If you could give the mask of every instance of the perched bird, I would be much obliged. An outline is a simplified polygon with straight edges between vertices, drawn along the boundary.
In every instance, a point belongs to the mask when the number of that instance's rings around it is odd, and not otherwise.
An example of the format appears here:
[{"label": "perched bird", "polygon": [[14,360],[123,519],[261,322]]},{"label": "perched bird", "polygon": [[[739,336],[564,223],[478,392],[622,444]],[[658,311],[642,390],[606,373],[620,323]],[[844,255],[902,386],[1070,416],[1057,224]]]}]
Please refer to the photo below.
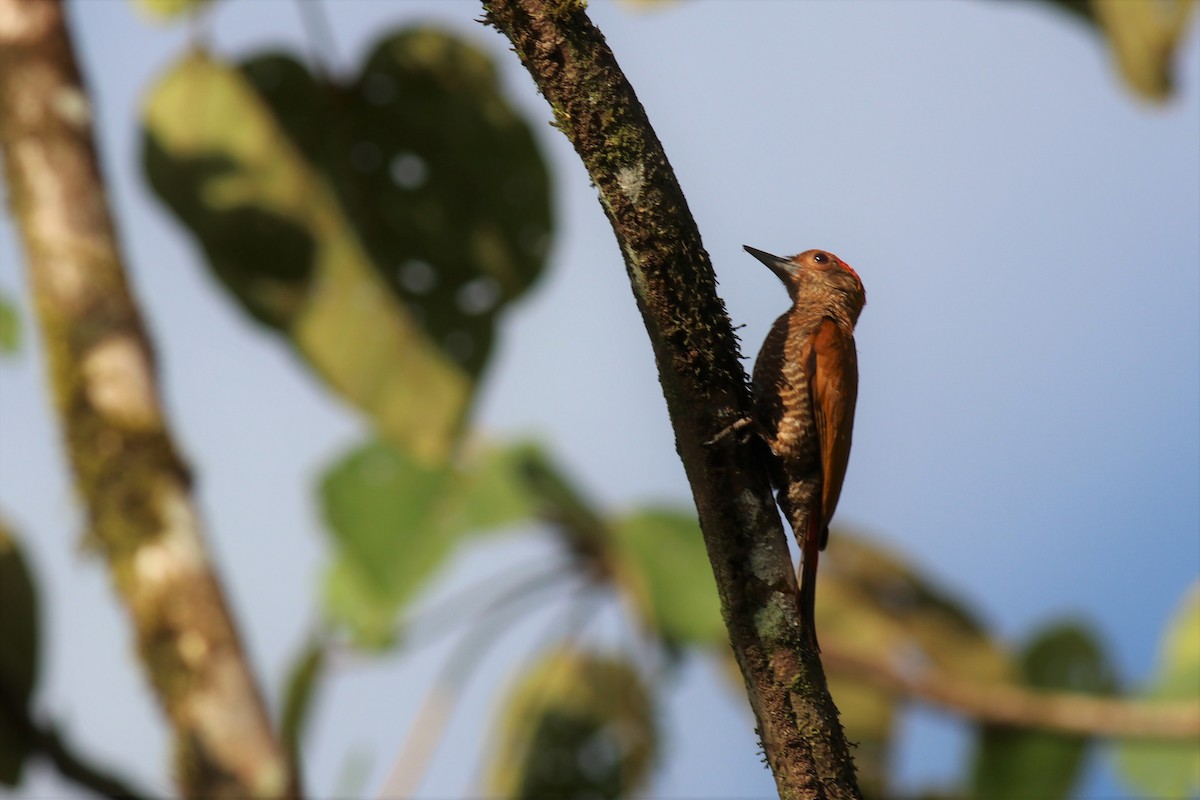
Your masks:
[{"label": "perched bird", "polygon": [[814,623],[815,584],[819,552],[828,541],[828,526],[838,502],[849,457],[858,383],[857,357],[853,331],[867,298],[858,273],[833,254],[813,249],[785,259],[745,245],[745,250],[771,269],[784,284],[792,300],[792,307],[776,320],[759,353],[753,372],[754,426],[771,451],[770,475],[777,492],[777,501],[799,542],[803,559],[799,601],[802,625],[814,649],[818,649]]}]

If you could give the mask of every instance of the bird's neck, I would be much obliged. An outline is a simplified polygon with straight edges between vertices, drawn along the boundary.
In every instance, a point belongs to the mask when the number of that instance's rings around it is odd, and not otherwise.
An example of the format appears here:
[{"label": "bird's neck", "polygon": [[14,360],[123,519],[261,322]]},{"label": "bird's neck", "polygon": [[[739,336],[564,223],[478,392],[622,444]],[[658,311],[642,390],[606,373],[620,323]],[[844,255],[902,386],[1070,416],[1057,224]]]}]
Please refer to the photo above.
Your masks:
[{"label": "bird's neck", "polygon": [[826,318],[832,319],[849,333],[853,332],[861,307],[845,292],[833,286],[809,283],[796,287],[792,294],[793,308],[790,315],[794,324],[800,327],[815,326]]}]

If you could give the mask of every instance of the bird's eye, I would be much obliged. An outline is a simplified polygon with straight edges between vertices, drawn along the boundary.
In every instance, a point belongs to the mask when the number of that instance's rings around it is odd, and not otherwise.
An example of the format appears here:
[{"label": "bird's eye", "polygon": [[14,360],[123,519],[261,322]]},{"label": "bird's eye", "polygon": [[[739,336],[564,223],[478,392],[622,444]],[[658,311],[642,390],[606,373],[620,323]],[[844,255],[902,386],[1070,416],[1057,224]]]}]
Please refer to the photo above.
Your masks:
[{"label": "bird's eye", "polygon": [[828,257],[823,253],[819,252],[813,255],[813,261],[818,264],[823,264],[828,262]]}]

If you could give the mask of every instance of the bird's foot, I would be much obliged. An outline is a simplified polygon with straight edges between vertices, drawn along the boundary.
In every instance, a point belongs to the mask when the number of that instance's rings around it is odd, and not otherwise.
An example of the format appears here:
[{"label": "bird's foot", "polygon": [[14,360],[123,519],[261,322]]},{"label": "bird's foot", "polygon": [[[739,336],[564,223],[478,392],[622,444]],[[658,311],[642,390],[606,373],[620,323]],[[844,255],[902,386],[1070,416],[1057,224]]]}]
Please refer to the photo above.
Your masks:
[{"label": "bird's foot", "polygon": [[754,419],[748,416],[742,416],[702,443],[706,447],[712,446],[725,439],[731,436],[736,436],[739,441],[745,441],[748,429],[756,428],[756,423]]}]

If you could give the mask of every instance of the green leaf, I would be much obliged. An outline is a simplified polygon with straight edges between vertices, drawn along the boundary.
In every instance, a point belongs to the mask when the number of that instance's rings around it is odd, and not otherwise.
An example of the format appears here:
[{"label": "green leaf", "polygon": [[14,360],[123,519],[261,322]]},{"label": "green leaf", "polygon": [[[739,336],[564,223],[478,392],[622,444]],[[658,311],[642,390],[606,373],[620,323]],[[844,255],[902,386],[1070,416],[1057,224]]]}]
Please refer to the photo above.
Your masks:
[{"label": "green leaf", "polygon": [[281,131],[272,115],[239,72],[201,55],[191,55],[171,70],[153,91],[145,107],[145,169],[154,189],[199,239],[214,272],[255,318],[288,334],[296,347],[333,388],[373,417],[380,431],[428,462],[443,459],[463,418],[471,389],[470,377],[431,343],[379,277],[345,219],[333,192]]},{"label": "green leaf", "polygon": [[144,18],[157,22],[173,21],[179,17],[199,12],[210,4],[213,0],[132,0],[134,6]]},{"label": "green leaf", "polygon": [[528,290],[543,269],[552,227],[549,175],[530,128],[504,97],[488,56],[446,33],[423,27],[388,36],[372,51],[358,77],[346,85],[321,83],[293,58],[279,54],[254,57],[239,70],[197,54],[184,59],[153,91],[145,107],[145,170],[153,189],[199,240],[214,275],[255,320],[286,336],[333,389],[369,415],[383,434],[430,465],[447,458],[459,433],[480,373],[487,361],[501,311]]},{"label": "green leaf", "polygon": [[327,609],[334,619],[347,623],[361,647],[385,647],[393,641],[396,611],[410,602],[439,569],[457,544],[472,533],[503,528],[529,518],[533,507],[526,496],[516,465],[532,445],[481,449],[462,466],[428,467],[389,443],[377,440],[359,447],[333,466],[321,481],[320,496],[325,519],[337,545],[337,556],[326,582]]},{"label": "green leaf", "polygon": [[16,305],[6,296],[0,293],[0,355],[10,355],[16,352],[20,344],[20,320]]},{"label": "green leaf", "polygon": [[[1179,798],[1194,797],[1200,790],[1200,745],[1193,741],[1163,741],[1129,740],[1119,743],[1116,752],[1116,765],[1121,776],[1130,787],[1146,796],[1158,798]],[[1155,678],[1141,697],[1148,702],[1172,703],[1187,702],[1193,704],[1200,702],[1200,583],[1191,589],[1170,623],[1162,644],[1159,663]]]},{"label": "green leaf", "polygon": [[702,534],[694,514],[663,508],[642,509],[617,521],[613,527],[618,561],[617,579],[630,588],[647,615],[646,621],[672,644],[714,646],[724,645],[729,638],[721,616],[719,598]]},{"label": "green leaf", "polygon": [[543,798],[625,798],[645,784],[659,745],[652,695],[631,663],[614,657],[562,649],[551,652],[521,677],[505,703],[493,741],[498,743],[489,765],[485,786],[487,795],[536,800]]},{"label": "green leaf", "polygon": [[[983,726],[973,770],[973,796],[999,800],[1023,800],[1034,797],[1047,800],[1070,797],[1086,755],[1088,741],[1082,737],[1027,731],[1003,726]],[[1112,693],[1116,683],[1111,666],[1094,635],[1084,627],[1068,623],[1045,629],[1036,636],[1023,653],[1021,666],[1024,683],[1032,688],[1094,694]]]},{"label": "green leaf", "polygon": [[289,671],[280,728],[284,745],[294,764],[300,763],[300,749],[307,725],[314,695],[324,671],[326,652],[325,644],[315,637],[306,644]]},{"label": "green leaf", "polygon": [[1184,36],[1191,30],[1190,22],[1197,0],[1044,0],[1047,4],[1065,11],[1073,18],[1086,24],[1107,41],[1122,77],[1130,88],[1146,100],[1165,100],[1172,94],[1175,84],[1174,73]]},{"label": "green leaf", "polygon": [[37,594],[34,580],[16,540],[0,520],[0,785],[14,786],[19,783],[25,761],[30,753],[29,738],[25,729],[29,717],[31,701],[38,677],[40,644]]}]

